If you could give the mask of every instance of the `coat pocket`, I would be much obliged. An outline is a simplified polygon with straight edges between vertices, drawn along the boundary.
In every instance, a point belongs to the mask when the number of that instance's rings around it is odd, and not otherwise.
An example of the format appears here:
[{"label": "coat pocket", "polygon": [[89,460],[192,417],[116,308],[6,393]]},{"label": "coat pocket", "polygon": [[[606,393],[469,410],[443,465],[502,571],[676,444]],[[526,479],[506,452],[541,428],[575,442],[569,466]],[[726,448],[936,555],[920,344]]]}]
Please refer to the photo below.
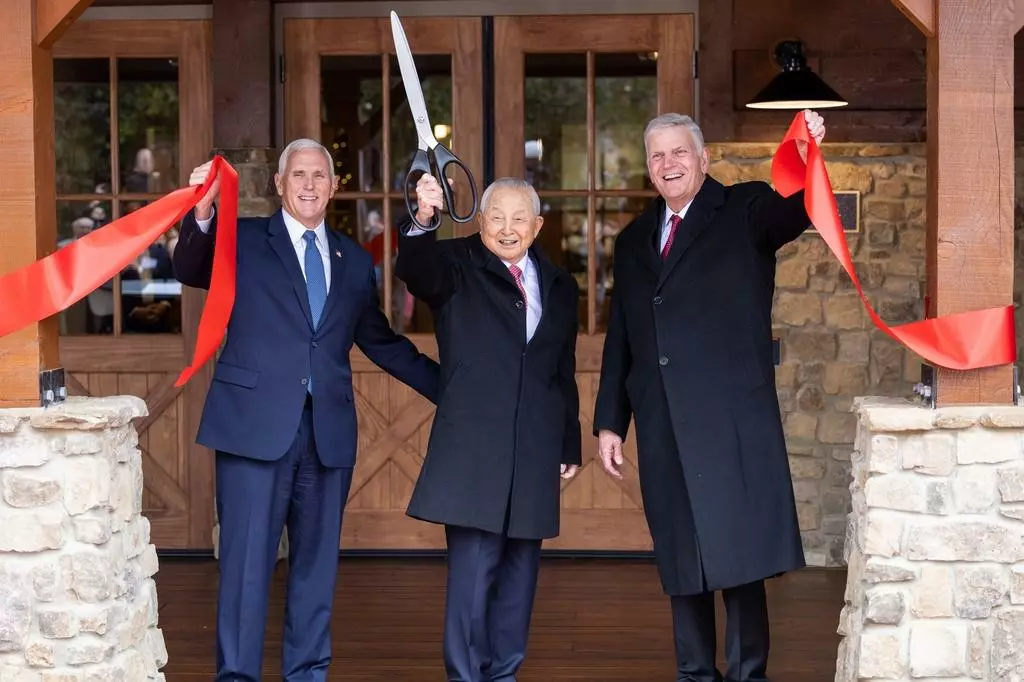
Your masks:
[{"label": "coat pocket", "polygon": [[248,388],[254,388],[257,384],[260,372],[256,370],[246,368],[221,362],[217,362],[213,380]]}]

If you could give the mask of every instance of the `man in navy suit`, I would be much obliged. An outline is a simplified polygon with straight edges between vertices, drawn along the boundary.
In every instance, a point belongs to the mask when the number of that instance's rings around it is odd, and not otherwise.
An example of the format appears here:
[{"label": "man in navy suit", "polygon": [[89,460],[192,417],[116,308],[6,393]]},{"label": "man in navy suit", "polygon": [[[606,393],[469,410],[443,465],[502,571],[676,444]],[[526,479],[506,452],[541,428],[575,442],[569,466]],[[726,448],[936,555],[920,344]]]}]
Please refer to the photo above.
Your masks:
[{"label": "man in navy suit", "polygon": [[[330,627],[343,508],[347,499],[356,455],[357,429],[349,351],[354,343],[377,365],[436,404],[439,367],[404,337],[393,332],[380,308],[371,256],[356,243],[325,228],[326,207],[339,185],[328,150],[313,140],[296,140],[283,149],[275,182],[283,207],[270,217],[238,220],[236,298],[201,420],[197,442],[215,450],[217,506],[220,525],[220,576],[217,624],[217,682],[258,682],[261,678],[268,593],[282,530],[286,525],[289,533],[289,569],[282,654],[282,678],[291,682],[324,682],[331,657]],[[216,179],[206,197],[185,217],[173,260],[176,276],[186,286],[209,288],[217,226],[213,203],[220,190]],[[190,185],[200,185],[208,178],[210,162],[193,170]]]}]

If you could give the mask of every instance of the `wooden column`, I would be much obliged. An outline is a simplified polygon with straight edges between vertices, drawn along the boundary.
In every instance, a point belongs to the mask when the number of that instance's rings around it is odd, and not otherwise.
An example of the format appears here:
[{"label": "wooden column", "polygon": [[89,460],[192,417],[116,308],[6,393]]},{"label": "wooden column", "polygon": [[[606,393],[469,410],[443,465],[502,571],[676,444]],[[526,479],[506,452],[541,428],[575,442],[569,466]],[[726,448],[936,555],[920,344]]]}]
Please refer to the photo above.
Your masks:
[{"label": "wooden column", "polygon": [[[0,111],[0,153],[3,159],[0,171],[0,275],[19,269],[52,252],[56,247],[55,175],[53,116],[52,58],[49,51],[37,44],[36,14],[52,18],[48,2],[31,0],[3,0],[0,4],[0,23],[5,37],[0,43],[0,92],[4,101]],[[0,408],[39,404],[39,372],[58,364],[58,325],[55,317],[0,339]]]},{"label": "wooden column", "polygon": [[213,0],[213,30],[214,146],[220,149],[269,148],[272,144],[271,124],[273,57],[272,13],[270,0]]},{"label": "wooden column", "polygon": [[[1018,26],[1015,0],[892,0],[927,35],[928,101],[927,142],[928,146],[927,269],[929,317],[1013,304],[1014,216],[1014,36]],[[936,370],[936,397],[939,405],[1012,403],[1012,367],[1006,366],[974,371]]]}]

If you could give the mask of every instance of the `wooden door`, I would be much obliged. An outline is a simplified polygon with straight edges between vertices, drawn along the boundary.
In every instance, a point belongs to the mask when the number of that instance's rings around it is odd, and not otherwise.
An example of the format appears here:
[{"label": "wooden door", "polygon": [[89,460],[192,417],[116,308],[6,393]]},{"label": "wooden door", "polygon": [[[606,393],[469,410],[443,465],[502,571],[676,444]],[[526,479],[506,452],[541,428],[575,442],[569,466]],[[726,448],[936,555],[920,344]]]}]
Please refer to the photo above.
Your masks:
[{"label": "wooden door", "polygon": [[597,443],[592,434],[592,418],[610,298],[614,238],[655,196],[647,179],[643,135],[646,122],[656,114],[670,111],[694,115],[693,51],[695,17],[691,14],[656,15],[501,17],[495,19],[495,129],[502,132],[495,138],[496,174],[527,178],[542,197],[545,224],[538,239],[547,253],[577,277],[581,293],[580,334],[577,351],[577,382],[580,390],[584,467],[574,479],[562,487],[562,535],[545,546],[556,549],[620,551],[647,551],[651,546],[640,495],[632,430],[624,452],[627,461],[622,482],[605,474],[596,458]]},{"label": "wooden door", "polygon": [[[328,226],[350,236],[374,254],[382,306],[396,330],[407,335],[424,351],[437,358],[430,309],[411,298],[393,274],[394,223],[406,210],[402,194],[408,161],[416,146],[416,136],[399,73],[388,19],[289,19],[284,22],[284,126],[286,141],[303,136],[320,140],[333,154],[337,174],[341,177],[340,190],[328,211]],[[355,348],[352,356],[359,434],[359,452],[340,542],[343,549],[428,549],[445,547],[442,528],[407,518],[405,512],[425,451],[435,406],[373,365]],[[479,182],[482,177],[482,84],[479,18],[403,18],[403,25],[414,56],[435,136],[469,165]],[[441,226],[441,237],[457,233],[450,222]]]},{"label": "wooden door", "polygon": [[[54,87],[58,241],[59,247],[186,184],[191,169],[208,158],[212,144],[210,76],[211,25],[208,21],[77,21],[54,47]],[[202,294],[175,282],[169,259],[177,234],[172,230],[112,281],[61,315],[61,357],[71,394],[99,396],[129,394],[145,398],[150,414],[137,423],[144,473],[143,514],[150,520],[152,541],[158,549],[211,549],[213,520],[213,455],[193,442],[209,379],[208,371],[201,372],[182,390],[172,385],[192,352],[203,300]]]}]

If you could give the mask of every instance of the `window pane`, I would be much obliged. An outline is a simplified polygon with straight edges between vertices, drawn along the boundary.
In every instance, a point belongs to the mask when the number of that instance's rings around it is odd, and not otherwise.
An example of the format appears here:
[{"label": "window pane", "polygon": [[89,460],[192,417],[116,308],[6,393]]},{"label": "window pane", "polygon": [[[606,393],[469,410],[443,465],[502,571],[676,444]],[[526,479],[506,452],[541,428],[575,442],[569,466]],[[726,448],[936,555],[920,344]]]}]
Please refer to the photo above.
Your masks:
[{"label": "window pane", "polygon": [[110,142],[110,84],[109,61],[105,59],[54,59],[54,104],[55,126],[56,188],[58,194],[77,194],[110,193],[111,171]]},{"label": "window pane", "polygon": [[526,54],[525,62],[524,138],[526,142],[526,179],[539,190],[587,189],[586,58],[584,54]]},{"label": "window pane", "polygon": [[541,212],[544,219],[544,224],[535,242],[554,263],[568,271],[576,280],[580,291],[579,328],[584,331],[587,326],[587,267],[588,259],[587,236],[587,203],[585,198],[554,198],[541,196]]},{"label": "window pane", "polygon": [[322,108],[321,141],[331,152],[334,159],[336,174],[340,177],[339,192],[381,191],[383,185],[381,168],[383,155],[382,62],[380,55],[362,56],[325,56],[321,58],[321,96]]},{"label": "window pane", "polygon": [[[451,55],[424,55],[416,54],[415,59],[416,70],[419,76],[428,117],[434,137],[447,147],[451,148],[453,137]],[[392,56],[391,125],[391,161],[389,191],[401,193],[404,189],[409,164],[418,147],[418,138],[412,114],[410,110],[396,57]],[[450,177],[454,177],[458,171],[452,170]]]},{"label": "window pane", "polygon": [[[181,334],[182,307],[181,302],[182,285],[175,279],[170,257],[178,237],[177,226],[159,237],[128,266],[121,273],[122,333],[152,333]],[[151,200],[122,200],[121,215],[129,214],[149,203]]]},{"label": "window pane", "polygon": [[120,193],[167,193],[179,187],[179,116],[177,60],[161,58],[157,59],[118,59],[118,125]]},{"label": "window pane", "polygon": [[657,112],[657,62],[645,54],[596,54],[595,59],[595,113],[596,131],[595,176],[597,189],[649,189],[646,167],[643,133],[647,123]]},{"label": "window pane", "polygon": [[595,330],[599,333],[606,331],[610,302],[609,296],[614,288],[613,268],[614,242],[619,232],[644,211],[651,199],[644,197],[597,198],[595,214],[598,233],[596,253],[596,289],[595,293],[597,317]]},{"label": "window pane", "polygon": [[[91,334],[113,334],[113,281],[110,281],[59,315],[59,325],[61,335],[69,336]],[[57,249],[65,247],[108,222],[111,211],[109,201],[58,201],[56,210],[57,216]]]}]

